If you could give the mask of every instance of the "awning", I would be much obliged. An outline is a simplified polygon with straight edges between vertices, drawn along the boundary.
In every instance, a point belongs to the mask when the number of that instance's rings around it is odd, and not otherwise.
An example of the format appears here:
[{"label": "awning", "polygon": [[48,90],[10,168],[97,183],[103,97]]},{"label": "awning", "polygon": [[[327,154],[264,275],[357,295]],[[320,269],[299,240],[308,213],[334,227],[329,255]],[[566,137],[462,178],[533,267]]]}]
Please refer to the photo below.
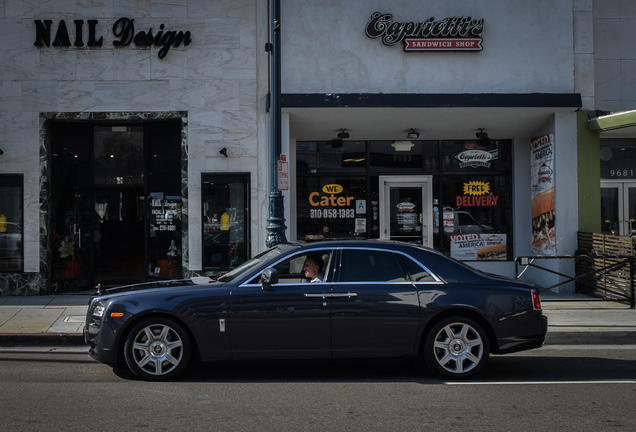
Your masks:
[{"label": "awning", "polygon": [[588,120],[588,127],[593,131],[603,133],[602,137],[636,137],[636,110],[619,112],[601,116]]}]

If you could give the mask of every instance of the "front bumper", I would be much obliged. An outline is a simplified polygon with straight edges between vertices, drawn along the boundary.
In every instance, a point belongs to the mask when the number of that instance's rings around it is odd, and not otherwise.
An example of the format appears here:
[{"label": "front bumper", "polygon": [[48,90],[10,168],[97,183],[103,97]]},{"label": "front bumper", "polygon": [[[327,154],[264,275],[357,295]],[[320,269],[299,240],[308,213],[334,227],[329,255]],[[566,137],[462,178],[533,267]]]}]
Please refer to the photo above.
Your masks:
[{"label": "front bumper", "polygon": [[85,326],[83,330],[84,342],[90,346],[89,350],[89,354],[94,360],[111,366],[115,366],[119,364],[119,357],[117,351],[110,348],[106,348],[102,345],[99,331],[88,326]]}]

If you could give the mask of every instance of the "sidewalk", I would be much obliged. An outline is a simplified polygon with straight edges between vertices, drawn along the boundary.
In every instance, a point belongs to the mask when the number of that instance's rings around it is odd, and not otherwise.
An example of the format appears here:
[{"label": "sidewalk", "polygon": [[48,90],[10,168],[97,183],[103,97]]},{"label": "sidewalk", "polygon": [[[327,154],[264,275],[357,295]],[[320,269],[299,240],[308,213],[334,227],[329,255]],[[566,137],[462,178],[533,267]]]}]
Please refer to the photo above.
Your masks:
[{"label": "sidewalk", "polygon": [[[90,293],[35,296],[0,296],[0,345],[7,344],[35,343],[42,344],[83,344],[82,334]],[[562,296],[549,294],[542,295],[543,310],[549,321],[549,328],[545,345],[598,344],[636,344],[636,309],[631,309],[626,304],[598,299],[576,294]]]}]

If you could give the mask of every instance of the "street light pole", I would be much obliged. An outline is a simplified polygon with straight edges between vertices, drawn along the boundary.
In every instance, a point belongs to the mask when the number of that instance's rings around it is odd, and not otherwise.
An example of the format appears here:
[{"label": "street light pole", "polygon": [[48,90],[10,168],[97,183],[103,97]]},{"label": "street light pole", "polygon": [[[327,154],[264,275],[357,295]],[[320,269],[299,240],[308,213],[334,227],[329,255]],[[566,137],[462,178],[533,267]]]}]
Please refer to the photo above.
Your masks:
[{"label": "street light pole", "polygon": [[270,181],[269,204],[269,214],[267,227],[268,233],[265,246],[270,247],[286,242],[283,198],[278,186],[278,162],[281,152],[281,118],[280,95],[281,91],[280,64],[280,0],[270,0],[270,40],[267,46],[270,56],[270,118],[271,122],[270,131]]}]

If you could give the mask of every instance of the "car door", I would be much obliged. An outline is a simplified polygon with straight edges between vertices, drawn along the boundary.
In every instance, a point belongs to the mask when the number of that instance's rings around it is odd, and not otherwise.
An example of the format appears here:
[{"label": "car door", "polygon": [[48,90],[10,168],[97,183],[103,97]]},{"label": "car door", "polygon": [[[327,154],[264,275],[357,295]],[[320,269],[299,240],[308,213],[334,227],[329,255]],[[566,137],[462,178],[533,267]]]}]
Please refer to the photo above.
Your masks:
[{"label": "car door", "polygon": [[[272,266],[278,272],[279,282],[265,288],[260,285],[258,275],[247,283],[241,285],[233,290],[230,297],[230,310],[227,326],[231,341],[233,357],[240,358],[298,358],[331,357],[330,320],[331,271],[330,266],[333,253],[330,249],[317,251],[297,253],[280,261]],[[323,283],[311,283],[304,277],[303,268],[307,257],[317,252],[323,257],[326,277]]]},{"label": "car door", "polygon": [[332,316],[332,351],[334,357],[387,357],[409,355],[414,353],[420,320],[420,311],[417,293],[413,285],[407,278],[399,263],[398,254],[389,250],[344,247],[341,251],[340,264],[337,269],[336,281],[333,286]]}]

